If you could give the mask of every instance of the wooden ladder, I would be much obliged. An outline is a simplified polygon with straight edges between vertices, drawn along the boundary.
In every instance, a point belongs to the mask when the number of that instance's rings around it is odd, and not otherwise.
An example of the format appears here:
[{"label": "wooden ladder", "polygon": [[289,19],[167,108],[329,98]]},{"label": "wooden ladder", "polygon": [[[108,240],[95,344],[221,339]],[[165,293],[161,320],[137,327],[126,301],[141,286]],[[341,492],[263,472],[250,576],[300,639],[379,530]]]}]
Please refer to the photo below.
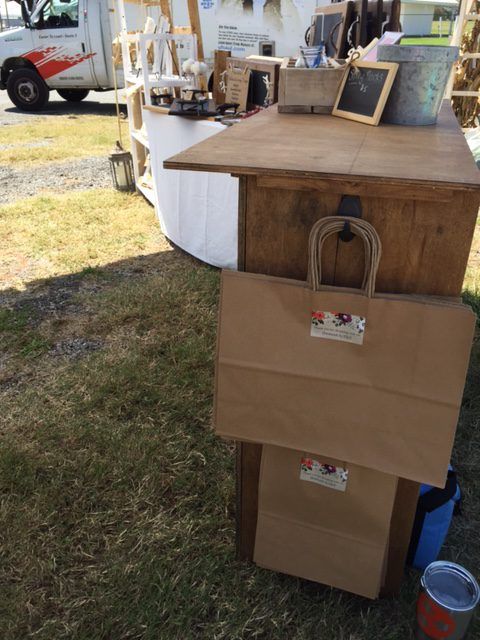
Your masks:
[{"label": "wooden ladder", "polygon": [[[190,26],[178,27],[173,25],[172,11],[170,0],[114,0],[121,45],[130,139],[136,187],[154,206],[155,194],[151,173],[149,143],[143,121],[143,108],[151,106],[150,88],[155,79],[150,80],[147,47],[152,49],[154,60],[159,58],[159,44],[167,42],[174,68],[180,76],[181,71],[175,42],[193,40],[197,59],[202,61],[204,56],[197,0],[186,0],[189,14]],[[150,15],[158,25],[155,33],[129,33],[126,14],[125,4],[137,5],[144,21]],[[135,64],[133,64],[130,55],[130,46],[135,47]],[[172,85],[172,92],[178,97],[180,93],[179,86]],[[206,90],[206,80],[201,76],[202,88]]]},{"label": "wooden ladder", "polygon": [[[463,37],[469,23],[480,20],[480,14],[471,11],[475,0],[461,0],[460,10],[455,28],[449,45],[461,47]],[[453,97],[475,97],[480,98],[480,90],[474,91],[470,91],[454,90],[455,74],[455,67],[453,67],[445,93],[445,97],[449,99]],[[468,59],[480,59],[480,52],[471,53],[467,52],[460,55],[462,61]]]}]

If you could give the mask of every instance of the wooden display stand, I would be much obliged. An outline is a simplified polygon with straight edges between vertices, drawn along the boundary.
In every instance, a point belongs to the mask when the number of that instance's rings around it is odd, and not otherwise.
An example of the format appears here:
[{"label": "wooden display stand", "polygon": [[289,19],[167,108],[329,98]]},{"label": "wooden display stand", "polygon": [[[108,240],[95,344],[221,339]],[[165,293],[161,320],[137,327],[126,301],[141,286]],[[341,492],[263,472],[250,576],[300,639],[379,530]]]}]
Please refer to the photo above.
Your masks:
[{"label": "wooden display stand", "polygon": [[[239,269],[254,272],[305,280],[307,271],[307,240],[312,224],[320,217],[337,214],[342,196],[358,196],[362,217],[374,225],[382,241],[383,251],[377,278],[377,290],[381,292],[410,293],[450,296],[460,296],[480,200],[480,175],[450,106],[444,104],[437,126],[411,127],[388,125],[373,127],[328,116],[279,114],[275,108],[271,108],[167,160],[165,168],[225,172],[240,176],[239,217]],[[252,559],[256,528],[259,468],[262,446],[254,444],[239,444],[237,472],[237,552],[240,559]],[[400,478],[392,520],[384,595],[395,593],[400,587],[416,507],[419,485]],[[358,237],[348,243],[330,237],[324,280],[329,285],[358,287],[363,269],[363,247]]]},{"label": "wooden display stand", "polygon": [[[154,50],[160,39],[167,40],[172,53],[173,66],[178,72],[179,64],[175,42],[194,40],[195,57],[204,61],[203,45],[197,0],[186,0],[190,24],[186,26],[175,26],[172,21],[171,0],[115,0],[115,10],[118,15],[117,19],[122,55],[122,61],[126,93],[131,148],[136,186],[137,190],[144,195],[151,204],[155,206],[155,192],[151,176],[149,143],[143,123],[143,107],[151,106],[150,91],[153,86],[158,88],[167,87],[167,82],[158,82],[158,68],[149,69],[152,65],[148,63],[146,47]],[[156,33],[129,32],[125,4],[138,4],[138,10],[144,21],[150,16],[156,24]],[[184,84],[180,81],[168,85],[174,95],[180,96],[179,88]],[[131,62],[130,47],[136,49],[135,64]],[[206,80],[201,78],[202,88],[206,88]]]}]

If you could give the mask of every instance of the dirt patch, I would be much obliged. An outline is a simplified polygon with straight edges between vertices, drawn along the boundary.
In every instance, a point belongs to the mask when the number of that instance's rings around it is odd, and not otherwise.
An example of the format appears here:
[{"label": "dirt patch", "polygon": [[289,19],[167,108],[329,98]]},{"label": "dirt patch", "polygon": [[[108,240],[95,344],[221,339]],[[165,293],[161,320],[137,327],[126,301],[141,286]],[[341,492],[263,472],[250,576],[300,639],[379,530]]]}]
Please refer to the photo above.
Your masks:
[{"label": "dirt patch", "polygon": [[48,353],[51,356],[65,356],[71,358],[77,358],[88,353],[101,349],[104,343],[100,340],[92,340],[81,338],[71,338],[73,339],[64,340],[56,343]]}]

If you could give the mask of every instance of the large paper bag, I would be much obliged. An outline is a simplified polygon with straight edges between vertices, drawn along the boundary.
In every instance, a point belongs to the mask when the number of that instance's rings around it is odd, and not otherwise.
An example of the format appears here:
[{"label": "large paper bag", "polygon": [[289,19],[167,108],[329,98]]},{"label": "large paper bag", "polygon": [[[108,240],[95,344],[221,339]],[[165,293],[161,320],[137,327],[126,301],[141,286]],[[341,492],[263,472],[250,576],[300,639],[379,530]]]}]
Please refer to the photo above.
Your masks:
[{"label": "large paper bag", "polygon": [[362,290],[321,286],[321,249],[328,236],[343,229],[345,218],[332,217],[318,220],[310,236],[309,283],[245,273],[223,271],[218,339],[214,420],[217,433],[227,438],[270,444],[320,453],[398,476],[443,487],[447,473],[468,363],[476,316],[469,308],[450,299],[409,295],[376,294],[374,290],[376,273],[380,257],[380,241],[373,227],[363,220],[348,219],[352,231],[364,239],[366,266]]},{"label": "large paper bag", "polygon": [[325,457],[268,445],[263,447],[259,486],[259,505],[254,560],[259,566],[315,581],[375,599],[382,586],[390,523],[398,479],[386,474]]}]

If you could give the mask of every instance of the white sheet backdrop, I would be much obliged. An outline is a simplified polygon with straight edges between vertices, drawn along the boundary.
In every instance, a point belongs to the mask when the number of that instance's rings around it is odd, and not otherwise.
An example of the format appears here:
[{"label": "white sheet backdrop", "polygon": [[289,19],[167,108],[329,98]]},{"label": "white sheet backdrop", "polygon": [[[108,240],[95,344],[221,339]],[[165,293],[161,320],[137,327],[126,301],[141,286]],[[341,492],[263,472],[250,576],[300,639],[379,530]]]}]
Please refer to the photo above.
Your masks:
[{"label": "white sheet backdrop", "polygon": [[189,253],[202,260],[217,267],[237,269],[238,208],[238,179],[226,174],[188,171],[167,170],[163,168],[163,161],[172,156],[201,141],[224,130],[224,125],[204,120],[192,120],[184,117],[170,116],[145,110],[143,114],[146,125],[150,148],[152,172],[155,190],[156,210],[163,233],[174,243]]}]

